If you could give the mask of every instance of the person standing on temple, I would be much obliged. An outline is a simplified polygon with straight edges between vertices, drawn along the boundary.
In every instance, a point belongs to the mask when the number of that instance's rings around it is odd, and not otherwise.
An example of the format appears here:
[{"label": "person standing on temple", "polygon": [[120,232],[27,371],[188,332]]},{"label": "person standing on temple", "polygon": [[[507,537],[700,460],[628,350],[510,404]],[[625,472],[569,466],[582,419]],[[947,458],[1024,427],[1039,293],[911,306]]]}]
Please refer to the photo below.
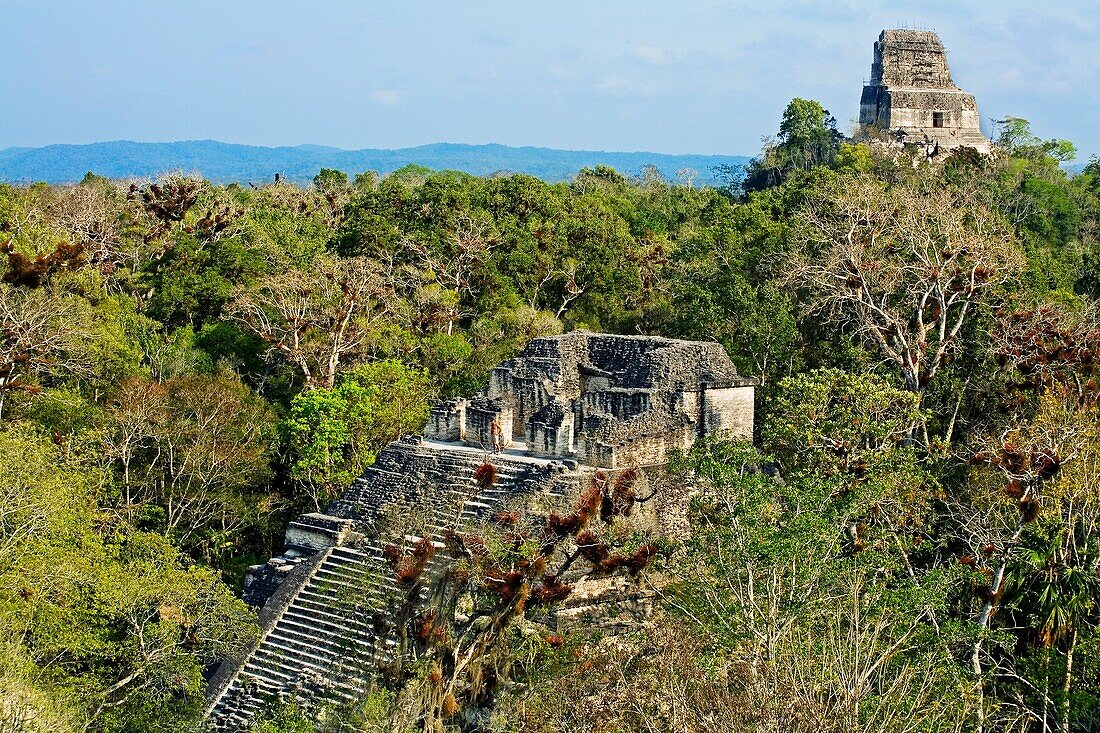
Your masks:
[{"label": "person standing on temple", "polygon": [[503,431],[500,424],[495,417],[491,422],[490,428],[492,443],[492,449],[493,453],[500,453],[503,448]]}]

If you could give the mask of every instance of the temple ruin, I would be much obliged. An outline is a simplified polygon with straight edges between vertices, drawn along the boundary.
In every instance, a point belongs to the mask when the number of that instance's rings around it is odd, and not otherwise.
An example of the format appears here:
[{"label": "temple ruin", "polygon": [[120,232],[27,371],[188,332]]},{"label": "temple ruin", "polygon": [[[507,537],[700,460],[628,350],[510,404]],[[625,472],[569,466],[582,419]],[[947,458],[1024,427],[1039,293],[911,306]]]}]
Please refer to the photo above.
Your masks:
[{"label": "temple ruin", "polygon": [[867,131],[877,130],[899,145],[920,145],[930,157],[964,146],[988,155],[992,145],[980,129],[980,120],[975,97],[956,86],[952,79],[944,48],[936,32],[904,29],[882,31],[875,45],[870,81],[864,86],[860,106],[860,125]]},{"label": "temple ruin", "polygon": [[579,333],[556,338],[535,340],[521,356],[494,369],[487,388],[477,398],[451,401],[433,410],[424,437],[482,447],[490,446],[489,426],[495,418],[512,444],[527,454],[575,460],[593,467],[614,468],[664,463],[670,449],[690,447],[695,437],[723,431],[752,436],[753,383],[740,377],[719,344]]},{"label": "temple ruin", "polygon": [[[213,730],[230,731],[246,728],[269,700],[286,699],[340,703],[358,700],[373,671],[400,652],[384,621],[397,590],[391,573],[384,572],[385,545],[394,538],[393,516],[421,516],[424,536],[443,549],[442,534],[462,524],[478,522],[505,507],[530,506],[573,496],[587,477],[600,470],[635,469],[655,475],[649,523],[666,535],[681,529],[686,501],[683,487],[661,489],[657,477],[673,450],[689,449],[697,438],[714,435],[752,439],[754,381],[741,377],[720,344],[658,338],[575,332],[533,340],[521,354],[493,370],[488,386],[476,397],[445,402],[433,409],[423,435],[406,437],[383,448],[374,464],[339,498],[321,512],[303,515],[286,527],[284,554],[249,570],[244,599],[259,610],[262,638],[244,658],[225,662],[209,684],[207,716]],[[563,619],[589,618],[587,609],[606,602],[609,580],[578,591],[579,604],[558,614]],[[616,592],[626,615],[645,610],[645,601],[619,586]],[[491,454],[490,426],[494,420],[504,429],[504,451]],[[477,480],[476,470],[490,460],[497,474],[491,486]],[[434,554],[428,572],[440,572],[447,553]]]}]

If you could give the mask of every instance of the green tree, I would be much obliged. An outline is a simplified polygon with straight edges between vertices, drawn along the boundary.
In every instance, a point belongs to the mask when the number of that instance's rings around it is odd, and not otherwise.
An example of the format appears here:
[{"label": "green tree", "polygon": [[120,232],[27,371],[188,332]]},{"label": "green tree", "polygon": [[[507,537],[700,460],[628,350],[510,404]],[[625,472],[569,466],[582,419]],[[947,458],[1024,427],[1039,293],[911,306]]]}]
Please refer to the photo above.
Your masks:
[{"label": "green tree", "polygon": [[88,333],[91,329],[90,325],[75,318],[81,309],[79,299],[55,294],[43,288],[27,289],[0,284],[0,418],[2,415],[6,397],[14,391],[35,392],[41,388],[41,380],[50,376],[88,372]]},{"label": "green tree", "polygon": [[925,419],[918,395],[893,387],[884,377],[873,374],[850,374],[837,369],[822,369],[783,380],[769,410],[769,424],[765,432],[765,439],[786,466],[829,473],[850,471],[859,463],[866,464],[872,456],[894,454],[914,425]]},{"label": "green tree", "polygon": [[[973,703],[963,694],[967,677],[940,635],[953,633],[943,610],[952,587],[949,572],[923,568],[915,561],[934,484],[908,451],[890,441],[861,455],[868,464],[838,460],[829,446],[845,442],[845,434],[864,433],[874,422],[873,412],[853,411],[865,429],[834,433],[835,424],[815,409],[816,397],[805,406],[812,428],[797,427],[788,433],[806,437],[805,448],[788,452],[780,481],[768,468],[776,460],[740,444],[700,444],[677,467],[691,474],[702,489],[691,510],[692,530],[673,570],[676,582],[667,597],[668,608],[704,641],[707,657],[730,676],[731,694],[740,699],[738,713],[744,730],[775,729],[799,731],[896,730],[893,715],[903,715],[910,730],[936,731],[965,724]],[[835,472],[820,472],[804,462],[811,452],[829,461]],[[897,390],[889,403],[908,404],[912,399]],[[830,398],[839,403],[852,392],[844,388]],[[872,392],[890,393],[885,385],[875,384]],[[868,394],[865,404],[880,405],[880,400]]]},{"label": "green tree", "polygon": [[1072,161],[1076,156],[1076,149],[1072,142],[1062,139],[1042,140],[1033,133],[1029,122],[1024,118],[1009,116],[994,122],[999,128],[997,143],[1013,156],[1036,159],[1048,156],[1059,162]]},{"label": "green tree", "polygon": [[974,598],[965,611],[975,619],[976,632],[971,648],[971,663],[991,717],[1017,715],[1066,732],[1089,724],[1100,709],[1100,692],[1091,678],[1079,675],[1078,641],[1094,638],[1100,619],[1093,599],[1098,581],[1096,551],[1100,530],[1100,423],[1097,419],[1096,365],[1090,344],[1100,343],[1100,331],[1088,314],[1060,311],[1050,305],[1006,315],[997,325],[993,345],[1007,385],[1003,399],[1014,407],[988,426],[985,435],[976,436],[969,484],[960,490],[962,501],[954,504],[948,529],[968,554],[960,560],[974,567]]},{"label": "green tree", "polygon": [[396,438],[421,430],[427,419],[432,387],[426,372],[408,367],[396,361],[382,361],[361,365],[344,375],[333,388],[321,388],[301,393],[293,399],[281,427],[292,478],[305,490],[316,510],[320,510],[323,501],[330,499],[346,488],[375,458],[377,451]]},{"label": "green tree", "polygon": [[269,406],[231,373],[219,372],[212,375],[179,376],[160,383],[138,378],[122,381],[106,405],[104,424],[93,439],[103,459],[119,473],[122,506],[127,513],[143,512],[146,520],[207,561],[220,560],[240,541],[243,529],[257,522],[269,497],[265,491],[275,447],[276,421]]},{"label": "green tree", "polygon": [[174,245],[145,271],[144,281],[152,294],[146,306],[146,313],[166,325],[174,327],[189,325],[196,329],[220,319],[223,307],[238,285],[251,282],[262,274],[266,268],[257,253],[235,237],[223,237],[210,242],[183,231],[174,234]]},{"label": "green tree", "polygon": [[0,431],[0,643],[7,659],[0,667],[0,685],[18,696],[0,703],[6,714],[10,703],[23,715],[79,730],[115,731],[176,730],[194,717],[202,698],[204,668],[240,650],[256,636],[252,615],[211,570],[195,566],[162,536],[139,531],[98,508],[105,477],[72,461],[50,439],[25,425],[11,425]]},{"label": "green tree", "polygon": [[775,143],[768,144],[763,153],[749,164],[743,186],[746,191],[754,191],[778,185],[794,170],[810,170],[815,167],[833,165],[842,136],[836,128],[836,120],[819,102],[795,97],[785,108]]},{"label": "green tree", "polygon": [[318,174],[313,178],[313,185],[321,191],[347,188],[349,183],[349,178],[347,173],[336,169],[322,168]]},{"label": "green tree", "polygon": [[707,218],[707,231],[681,244],[672,258],[669,280],[672,292],[673,314],[668,325],[671,334],[684,338],[705,340],[714,339],[720,341],[743,373],[760,378],[765,386],[794,369],[799,356],[797,348],[798,335],[794,304],[788,295],[776,282],[772,267],[782,260],[785,227],[762,201],[753,201],[741,206],[713,205],[704,214]]},{"label": "green tree", "polygon": [[870,147],[866,144],[854,143],[840,143],[834,162],[836,169],[841,172],[854,173],[866,173],[872,171],[875,165],[874,155]]},{"label": "green tree", "polygon": [[[857,176],[829,176],[810,189],[796,217],[795,244],[787,268],[787,281],[797,289],[808,315],[816,315],[849,329],[869,351],[885,361],[910,391],[924,393],[946,363],[977,348],[975,332],[966,329],[987,308],[999,302],[1027,262],[1004,219],[985,205],[980,194],[972,189],[946,186],[932,176],[891,184],[864,173]],[[924,428],[920,436],[928,442]]]}]

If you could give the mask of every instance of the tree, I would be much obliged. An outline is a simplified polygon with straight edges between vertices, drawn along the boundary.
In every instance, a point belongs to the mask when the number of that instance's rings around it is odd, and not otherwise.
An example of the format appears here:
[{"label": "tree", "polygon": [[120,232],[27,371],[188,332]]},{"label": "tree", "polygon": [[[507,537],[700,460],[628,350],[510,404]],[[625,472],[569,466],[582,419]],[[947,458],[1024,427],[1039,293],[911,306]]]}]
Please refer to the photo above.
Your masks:
[{"label": "tree", "polygon": [[1043,686],[1040,708],[1043,728],[1048,728],[1055,713],[1050,703],[1051,648],[1061,643],[1065,649],[1065,663],[1058,715],[1060,731],[1071,732],[1073,674],[1078,635],[1086,627],[1097,623],[1096,597],[1100,590],[1100,575],[1088,553],[1091,549],[1087,544],[1082,548],[1074,541],[1064,542],[1064,536],[1057,536],[1044,547],[1023,547],[1009,572],[1005,590],[1005,605],[1027,618],[1035,632],[1035,643],[1042,648]]},{"label": "tree", "polygon": [[271,474],[270,459],[274,448],[275,422],[269,406],[232,375],[221,372],[212,376],[182,376],[158,383],[136,378],[123,382],[107,406],[105,424],[99,442],[105,458],[120,470],[125,510],[155,508],[160,514],[159,527],[186,548],[198,550],[208,560],[218,557],[254,515],[261,500],[257,494]]},{"label": "tree", "polygon": [[779,129],[779,147],[796,167],[807,169],[819,165],[829,165],[834,157],[841,137],[836,128],[836,120],[817,101],[795,98],[790,102],[785,110]]},{"label": "tree", "polygon": [[173,235],[173,246],[145,269],[142,281],[149,286],[148,297],[143,311],[153,318],[170,327],[190,326],[196,329],[219,320],[226,302],[239,284],[250,283],[265,271],[265,264],[256,251],[250,248],[238,237],[220,237],[213,241],[208,241],[187,232],[179,232]]},{"label": "tree", "polygon": [[435,245],[414,239],[406,239],[404,245],[416,266],[426,278],[450,297],[442,298],[443,308],[442,321],[446,323],[446,334],[452,336],[457,320],[466,314],[462,308],[464,297],[476,295],[476,271],[484,265],[499,242],[488,233],[483,222],[468,215],[459,215],[447,228],[445,235]]},{"label": "tree", "polygon": [[39,378],[52,374],[80,374],[87,366],[82,358],[89,333],[76,317],[78,310],[73,299],[57,296],[44,289],[30,289],[16,288],[0,283],[0,417],[8,394],[16,390],[34,392],[40,389]]},{"label": "tree", "polygon": [[[951,586],[944,570],[923,568],[917,561],[928,527],[926,511],[936,487],[910,450],[876,432],[878,411],[896,426],[886,431],[896,439],[911,415],[913,397],[874,378],[859,384],[832,373],[782,383],[783,406],[777,419],[782,480],[773,469],[777,459],[740,444],[700,443],[675,467],[694,479],[698,494],[691,507],[691,532],[671,569],[677,582],[663,596],[674,621],[704,642],[709,663],[728,676],[726,695],[739,700],[735,724],[719,721],[720,730],[846,731],[851,730],[896,731],[902,718],[908,730],[961,730],[971,711],[963,671],[939,636],[947,621],[940,612]],[[836,453],[849,437],[856,437],[857,462]],[[855,422],[849,429],[841,415],[832,421],[828,404],[848,409]],[[708,703],[705,699],[684,701],[696,717],[707,714],[691,706]]]},{"label": "tree", "polygon": [[231,316],[266,343],[270,358],[282,357],[297,366],[307,390],[319,387],[332,388],[345,361],[362,359],[370,337],[390,327],[390,319],[397,298],[384,279],[378,263],[365,257],[339,258],[319,256],[308,269],[295,269],[272,274],[251,287],[241,288],[228,306]]},{"label": "tree", "polygon": [[75,711],[88,702],[43,678],[32,650],[26,647],[27,633],[36,619],[25,611],[24,596],[33,597],[43,589],[52,589],[53,583],[42,584],[36,574],[60,555],[59,548],[70,549],[72,537],[88,527],[93,506],[89,499],[95,477],[61,463],[58,450],[38,432],[26,426],[8,424],[0,430],[0,648],[3,652],[0,668],[0,732],[13,733],[28,731],[77,731],[81,716]]},{"label": "tree", "polygon": [[1033,134],[1029,121],[1019,117],[1009,116],[994,122],[999,127],[998,144],[1012,155],[1027,158],[1049,156],[1060,162],[1072,161],[1076,156],[1076,148],[1070,141],[1061,139],[1043,140]]},{"label": "tree", "polygon": [[842,135],[836,130],[836,121],[820,103],[813,100],[795,98],[789,103],[784,112],[776,142],[766,144],[763,154],[750,163],[742,185],[745,191],[760,190],[778,185],[794,170],[809,170],[817,166],[831,165],[836,157]]},{"label": "tree", "polygon": [[759,378],[763,386],[769,385],[773,379],[791,372],[796,367],[798,334],[793,303],[787,292],[776,284],[771,268],[782,259],[784,225],[767,210],[767,205],[758,201],[730,209],[715,205],[709,213],[709,231],[682,243],[673,254],[668,280],[675,312],[666,328],[670,335],[692,339],[719,340],[743,373]]},{"label": "tree", "polygon": [[337,226],[343,218],[344,207],[350,199],[352,191],[347,174],[342,171],[323,167],[313,180],[313,187],[320,195],[324,201],[327,220],[330,226]]},{"label": "tree", "polygon": [[[1066,314],[1048,304],[1029,311],[1004,314],[993,341],[999,361],[1005,368],[1014,409],[980,441],[971,459],[976,466],[965,502],[953,502],[952,531],[967,553],[962,561],[974,568],[976,634],[971,650],[971,664],[983,694],[1011,700],[1010,708],[1049,729],[1056,717],[1061,731],[1071,731],[1075,712],[1083,720],[1096,713],[1095,691],[1076,690],[1075,667],[1077,642],[1097,628],[1100,618],[1093,601],[1100,577],[1095,547],[1100,535],[1100,486],[1097,482],[1100,453],[1100,422],[1097,418],[1096,361],[1092,355],[1099,340],[1091,314]],[[996,633],[1009,629],[1020,641],[1021,651],[1007,649]],[[1032,649],[1038,649],[1037,675],[1028,672]],[[1052,674],[1063,676],[1057,694],[1050,691]]]},{"label": "tree", "polygon": [[765,439],[787,467],[829,473],[863,473],[869,470],[876,456],[894,454],[916,423],[925,418],[917,395],[894,387],[882,377],[874,374],[850,374],[837,369],[823,369],[784,379],[771,407]]},{"label": "tree", "polygon": [[861,143],[840,143],[834,162],[837,170],[841,172],[857,174],[870,172],[874,169],[875,163],[874,153],[868,144]]},{"label": "tree", "polygon": [[[551,649],[564,641],[542,622],[587,578],[625,576],[636,580],[660,552],[644,531],[627,523],[638,505],[646,500],[637,489],[641,473],[631,470],[597,473],[567,504],[545,514],[505,508],[477,525],[458,516],[441,534],[445,550],[436,546],[417,517],[406,512],[392,530],[404,540],[384,548],[396,588],[387,600],[391,612],[381,619],[396,642],[394,668],[380,670],[385,687],[416,699],[414,720],[426,730],[438,730],[465,709],[473,713],[490,707],[499,691],[506,685],[517,660],[513,644],[520,635],[539,638],[538,646]],[[487,462],[476,470],[473,477],[483,490],[493,486],[496,466]],[[349,613],[362,613],[366,605],[353,595],[341,600]],[[447,554],[437,572],[429,570],[436,552]],[[426,665],[427,677],[417,673]]]},{"label": "tree", "polygon": [[16,425],[0,430],[0,646],[7,652],[0,666],[0,682],[6,693],[0,705],[0,726],[18,716],[71,725],[74,730],[133,731],[176,730],[195,714],[202,697],[203,669],[240,651],[255,638],[256,629],[250,613],[212,571],[193,565],[162,536],[141,532],[97,509],[105,477],[68,460],[50,439],[28,426]]},{"label": "tree", "polygon": [[832,177],[811,193],[798,217],[801,233],[790,263],[788,281],[804,292],[806,311],[853,330],[867,347],[895,370],[907,390],[923,393],[949,357],[966,347],[960,340],[967,322],[984,306],[994,303],[1000,289],[1023,268],[1024,260],[1001,219],[982,205],[973,190],[945,187],[932,180],[890,185],[866,175]]},{"label": "tree", "polygon": [[174,229],[181,229],[186,216],[199,202],[208,185],[206,181],[195,177],[176,175],[170,175],[140,188],[135,184],[131,185],[128,198],[140,206],[140,210],[151,222],[145,237],[147,244],[166,235]]},{"label": "tree", "polygon": [[124,191],[108,180],[88,173],[80,185],[60,190],[57,200],[51,207],[51,214],[55,217],[60,228],[68,234],[69,244],[79,246],[90,264],[99,268],[104,275],[110,276],[133,260],[135,241],[126,230]]},{"label": "tree", "polygon": [[421,430],[427,419],[433,390],[426,372],[410,368],[396,361],[384,361],[361,365],[342,376],[333,389],[321,388],[301,393],[292,400],[286,417],[281,424],[291,476],[305,488],[316,510],[321,510],[322,500],[331,499],[344,489],[373,462],[378,451],[389,442],[407,434]]}]

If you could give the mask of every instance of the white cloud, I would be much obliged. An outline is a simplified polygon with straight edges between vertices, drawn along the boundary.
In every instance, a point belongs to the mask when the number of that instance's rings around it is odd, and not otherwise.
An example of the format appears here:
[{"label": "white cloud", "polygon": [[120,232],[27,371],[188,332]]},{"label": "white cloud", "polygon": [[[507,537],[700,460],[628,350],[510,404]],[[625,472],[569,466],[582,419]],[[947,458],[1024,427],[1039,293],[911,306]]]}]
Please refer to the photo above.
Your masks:
[{"label": "white cloud", "polygon": [[613,96],[651,96],[657,93],[658,89],[657,85],[649,80],[641,83],[614,76],[608,76],[602,78],[595,86],[596,91]]},{"label": "white cloud", "polygon": [[385,106],[395,106],[399,104],[401,100],[401,94],[394,90],[379,90],[371,93],[371,98],[378,104]]},{"label": "white cloud", "polygon": [[659,47],[644,45],[638,45],[632,48],[631,53],[635,58],[653,64],[662,64],[667,63],[670,59],[669,54]]}]

